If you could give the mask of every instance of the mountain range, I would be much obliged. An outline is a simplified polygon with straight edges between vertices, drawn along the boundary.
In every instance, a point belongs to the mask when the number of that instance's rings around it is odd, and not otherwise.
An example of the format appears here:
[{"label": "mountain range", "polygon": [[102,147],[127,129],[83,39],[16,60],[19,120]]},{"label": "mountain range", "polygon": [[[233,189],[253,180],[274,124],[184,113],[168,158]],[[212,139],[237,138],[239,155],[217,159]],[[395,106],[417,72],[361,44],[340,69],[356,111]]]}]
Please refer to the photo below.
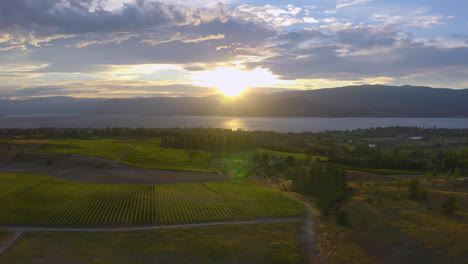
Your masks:
[{"label": "mountain range", "polygon": [[125,114],[148,115],[237,116],[303,117],[468,117],[468,89],[452,89],[411,86],[362,85],[323,89],[307,90],[295,90],[268,94],[248,93],[233,98],[229,98],[221,95],[213,95],[205,97],[167,97],[108,99],[89,99],[66,97],[47,97],[22,100],[0,100],[0,114],[6,115],[29,114],[87,114],[110,115]]}]

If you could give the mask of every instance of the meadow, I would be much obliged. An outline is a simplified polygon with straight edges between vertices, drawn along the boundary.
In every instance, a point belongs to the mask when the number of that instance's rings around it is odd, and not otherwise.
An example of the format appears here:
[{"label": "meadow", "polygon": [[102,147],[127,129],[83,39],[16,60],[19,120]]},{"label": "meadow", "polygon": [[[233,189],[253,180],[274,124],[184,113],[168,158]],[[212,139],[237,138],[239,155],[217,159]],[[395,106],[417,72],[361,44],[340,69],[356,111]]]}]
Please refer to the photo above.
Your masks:
[{"label": "meadow", "polygon": [[297,236],[300,231],[300,223],[284,223],[282,224],[236,225],[228,225],[193,228],[176,228],[145,231],[121,232],[34,232],[26,233],[17,241],[13,247],[0,256],[0,263],[27,263],[31,264],[40,263],[116,263],[178,263],[182,264],[203,263],[207,264],[212,263],[266,263],[289,263],[293,264],[306,263]]},{"label": "meadow", "polygon": [[107,225],[162,225],[230,220],[244,220],[262,218],[293,217],[304,215],[303,205],[294,200],[268,188],[249,182],[232,181],[228,182],[146,185],[106,184],[96,184],[72,182],[58,179],[45,175],[34,174],[0,173],[0,184],[3,196],[0,201],[0,225],[69,225],[84,226]]},{"label": "meadow", "polygon": [[117,139],[93,139],[89,140],[69,139],[56,140],[46,143],[35,151],[41,152],[61,154],[76,154],[97,157],[114,160],[121,163],[134,166],[147,168],[169,170],[180,170],[202,172],[216,172],[210,168],[212,157],[212,153],[206,152],[160,147],[160,139],[146,139],[138,138],[134,139],[130,138],[126,139],[121,138]]}]

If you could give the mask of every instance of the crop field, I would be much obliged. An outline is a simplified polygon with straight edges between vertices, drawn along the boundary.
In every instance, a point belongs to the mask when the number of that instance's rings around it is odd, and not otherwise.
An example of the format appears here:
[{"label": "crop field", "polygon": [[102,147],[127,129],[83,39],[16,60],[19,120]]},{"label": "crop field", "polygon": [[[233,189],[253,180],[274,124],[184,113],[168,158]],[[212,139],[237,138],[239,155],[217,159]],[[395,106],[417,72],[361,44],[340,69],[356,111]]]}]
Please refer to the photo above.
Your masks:
[{"label": "crop field", "polygon": [[55,140],[44,144],[39,148],[35,151],[62,154],[75,154],[92,156],[109,159],[114,159],[118,157],[120,153],[130,146],[130,145],[123,142],[110,139],[84,140],[74,139],[65,139],[61,140]]},{"label": "crop field", "polygon": [[173,170],[181,170],[203,172],[214,172],[210,167],[213,154],[206,152],[166,148],[160,147],[160,140],[136,139],[98,139],[88,140],[66,139],[64,140],[56,140],[45,144],[35,151],[62,154],[78,154],[116,160],[121,163],[134,166],[156,169]]},{"label": "crop field", "polygon": [[182,264],[201,263],[263,263],[267,264],[282,263],[306,263],[297,238],[301,226],[297,223],[286,223],[284,224],[241,225],[227,225],[193,228],[164,229],[148,231],[120,232],[68,232],[26,233],[8,250],[0,258],[0,263],[81,263],[85,264],[94,263],[178,263]]},{"label": "crop field", "polygon": [[98,184],[72,182],[58,179],[45,175],[0,173],[0,185],[2,190],[8,190],[0,199],[0,225],[78,225],[76,226],[147,224],[161,225],[229,220],[243,220],[261,218],[268,218],[301,216],[305,213],[302,204],[268,188],[249,182],[229,182],[151,185]]},{"label": "crop field", "polygon": [[132,144],[132,148],[125,157],[122,158],[121,163],[136,166],[155,169],[176,170],[182,170],[204,172],[213,172],[213,170],[209,169],[212,158],[212,154],[208,152],[204,152],[160,147],[160,140],[154,140],[152,141],[137,141]]},{"label": "crop field", "polygon": [[270,156],[276,157],[285,158],[288,156],[292,156],[293,157],[297,160],[304,160],[308,158],[312,159],[310,160],[315,160],[318,158],[322,161],[326,161],[330,158],[322,156],[316,156],[299,153],[282,152],[265,149],[257,149],[258,154],[262,155],[266,154]]}]

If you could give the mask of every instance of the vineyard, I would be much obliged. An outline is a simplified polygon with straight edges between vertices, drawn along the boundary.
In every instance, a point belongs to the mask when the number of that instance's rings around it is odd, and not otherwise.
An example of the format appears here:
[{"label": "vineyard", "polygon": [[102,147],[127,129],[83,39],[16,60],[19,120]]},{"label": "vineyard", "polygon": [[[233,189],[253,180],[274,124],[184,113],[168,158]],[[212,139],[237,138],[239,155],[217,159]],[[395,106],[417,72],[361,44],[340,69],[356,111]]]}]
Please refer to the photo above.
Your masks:
[{"label": "vineyard", "polygon": [[245,220],[249,219],[302,216],[304,212],[301,204],[277,192],[262,186],[247,182],[228,182],[154,185],[94,184],[72,182],[61,180],[45,175],[0,173],[0,188],[2,192],[0,199],[0,225],[111,225],[150,224],[161,225],[229,220]]},{"label": "vineyard", "polygon": [[153,140],[149,139],[97,139],[89,140],[66,139],[62,140],[56,140],[45,144],[35,151],[60,154],[77,154],[97,157],[109,159],[115,159],[119,156],[119,162],[134,166],[157,169],[172,170],[181,170],[203,172],[214,172],[210,168],[212,157],[212,153],[204,152],[160,147],[160,139]]},{"label": "vineyard", "polygon": [[214,263],[218,264],[227,263],[263,263],[267,264],[280,263],[306,263],[297,238],[301,225],[297,223],[288,223],[286,224],[243,225],[229,225],[194,228],[165,229],[149,231],[119,232],[105,232],[101,233],[89,232],[71,232],[26,233],[16,242],[14,247],[6,251],[0,258],[0,263],[110,263],[114,264],[123,263],[178,263],[182,264],[203,263]]}]

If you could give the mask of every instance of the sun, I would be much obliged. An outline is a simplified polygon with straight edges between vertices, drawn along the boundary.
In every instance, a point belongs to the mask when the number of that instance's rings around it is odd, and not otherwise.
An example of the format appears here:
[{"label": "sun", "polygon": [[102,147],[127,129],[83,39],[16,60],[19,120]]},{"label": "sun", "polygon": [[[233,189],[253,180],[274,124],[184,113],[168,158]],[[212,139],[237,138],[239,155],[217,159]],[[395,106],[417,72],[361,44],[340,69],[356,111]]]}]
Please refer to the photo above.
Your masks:
[{"label": "sun", "polygon": [[204,71],[198,74],[193,78],[198,85],[218,88],[220,92],[229,97],[233,97],[243,93],[248,88],[262,86],[271,84],[277,81],[277,77],[267,70],[262,68],[258,68],[250,71],[243,70],[232,67],[222,67],[214,70]]}]

